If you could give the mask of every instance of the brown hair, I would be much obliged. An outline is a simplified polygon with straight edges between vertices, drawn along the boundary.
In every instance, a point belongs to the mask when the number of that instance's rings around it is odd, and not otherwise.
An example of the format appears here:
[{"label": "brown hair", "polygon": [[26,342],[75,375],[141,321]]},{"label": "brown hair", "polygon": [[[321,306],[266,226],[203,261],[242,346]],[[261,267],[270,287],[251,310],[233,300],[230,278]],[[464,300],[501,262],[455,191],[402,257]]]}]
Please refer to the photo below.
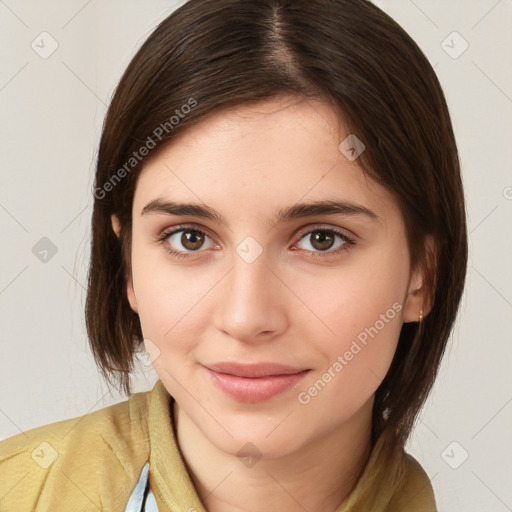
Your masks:
[{"label": "brown hair", "polygon": [[[135,351],[141,348],[142,334],[139,319],[127,301],[125,276],[130,274],[131,210],[138,176],[146,160],[141,154],[155,155],[158,149],[212,112],[235,105],[253,103],[282,94],[295,94],[327,100],[343,117],[344,126],[367,146],[357,160],[364,172],[393,193],[404,217],[412,265],[425,270],[431,310],[422,323],[404,323],[391,367],[376,392],[373,411],[373,441],[386,429],[405,445],[417,415],[431,389],[457,313],[463,290],[467,263],[467,238],[464,199],[457,148],[446,101],[438,80],[424,53],[396,22],[367,0],[189,0],[159,24],[130,62],[114,94],[105,119],[98,153],[92,221],[92,243],[86,307],[86,325],[94,357],[105,379],[116,377],[128,395]],[[122,223],[119,240],[111,226],[111,214],[116,214]],[[425,250],[425,236],[431,234],[435,242],[436,254]]]}]

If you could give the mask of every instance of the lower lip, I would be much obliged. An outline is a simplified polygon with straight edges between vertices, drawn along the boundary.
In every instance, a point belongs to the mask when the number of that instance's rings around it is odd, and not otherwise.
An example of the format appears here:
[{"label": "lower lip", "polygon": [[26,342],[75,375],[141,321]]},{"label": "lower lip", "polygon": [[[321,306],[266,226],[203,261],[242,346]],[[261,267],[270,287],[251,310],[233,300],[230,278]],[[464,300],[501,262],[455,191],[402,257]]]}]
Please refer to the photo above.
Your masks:
[{"label": "lower lip", "polygon": [[310,370],[306,370],[295,374],[271,375],[273,376],[253,378],[246,378],[223,373],[219,373],[206,368],[215,385],[228,395],[238,401],[252,403],[262,402],[271,398],[295,386]]}]

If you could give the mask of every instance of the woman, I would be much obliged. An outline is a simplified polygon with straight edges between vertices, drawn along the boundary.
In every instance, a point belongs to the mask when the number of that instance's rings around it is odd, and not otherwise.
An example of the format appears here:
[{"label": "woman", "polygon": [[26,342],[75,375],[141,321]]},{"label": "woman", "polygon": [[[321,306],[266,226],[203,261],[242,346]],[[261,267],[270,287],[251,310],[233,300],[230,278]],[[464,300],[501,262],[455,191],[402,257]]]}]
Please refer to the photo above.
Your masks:
[{"label": "woman", "polygon": [[34,429],[0,443],[1,497],[5,510],[49,510],[268,511],[435,511],[433,488],[420,464],[403,450],[414,421],[433,384],[457,312],[464,284],[467,256],[465,209],[459,161],[448,109],[436,75],[420,49],[392,19],[365,0],[190,0],[162,22],[135,55],[119,83],[105,120],[97,161],[86,319],[92,351],[106,379],[117,380],[129,395],[134,354],[144,346],[159,378],[152,391],[133,395],[126,401],[87,415]]}]

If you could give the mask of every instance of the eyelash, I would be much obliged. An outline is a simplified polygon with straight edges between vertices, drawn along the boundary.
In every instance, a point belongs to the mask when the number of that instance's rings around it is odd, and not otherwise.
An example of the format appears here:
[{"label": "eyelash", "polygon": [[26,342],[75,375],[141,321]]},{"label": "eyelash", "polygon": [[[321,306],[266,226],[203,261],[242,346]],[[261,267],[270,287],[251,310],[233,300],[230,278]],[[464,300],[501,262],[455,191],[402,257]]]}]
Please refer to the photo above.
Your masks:
[{"label": "eyelash", "polygon": [[[337,235],[345,242],[341,247],[333,251],[305,251],[310,252],[312,257],[328,258],[334,256],[336,256],[350,249],[351,247],[356,245],[356,241],[352,238],[349,237],[344,233],[334,228],[316,227],[305,232],[300,235],[299,241],[303,239],[306,235],[316,232],[322,232]],[[209,237],[208,233],[201,229],[192,225],[179,225],[181,226],[176,226],[169,230],[163,232],[157,239],[158,242],[164,242],[175,234],[184,231],[193,231]],[[193,257],[193,254],[204,251],[193,251],[185,252],[172,250],[167,251],[173,256],[179,258],[184,258]]]}]

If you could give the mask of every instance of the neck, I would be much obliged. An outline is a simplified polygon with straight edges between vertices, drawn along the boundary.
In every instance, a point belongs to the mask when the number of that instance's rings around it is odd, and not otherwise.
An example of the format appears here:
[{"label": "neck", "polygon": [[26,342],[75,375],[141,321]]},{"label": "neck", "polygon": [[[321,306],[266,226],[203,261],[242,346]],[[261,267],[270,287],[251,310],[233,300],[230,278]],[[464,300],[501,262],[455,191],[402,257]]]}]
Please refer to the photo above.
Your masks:
[{"label": "neck", "polygon": [[370,400],[344,425],[284,456],[270,459],[263,458],[253,465],[245,466],[237,456],[218,449],[197,427],[175,401],[173,407],[175,430],[177,441],[187,468],[200,498],[209,512],[236,512],[285,511],[294,512],[335,510],[352,491],[366,465],[371,449],[371,423],[372,401]]}]

